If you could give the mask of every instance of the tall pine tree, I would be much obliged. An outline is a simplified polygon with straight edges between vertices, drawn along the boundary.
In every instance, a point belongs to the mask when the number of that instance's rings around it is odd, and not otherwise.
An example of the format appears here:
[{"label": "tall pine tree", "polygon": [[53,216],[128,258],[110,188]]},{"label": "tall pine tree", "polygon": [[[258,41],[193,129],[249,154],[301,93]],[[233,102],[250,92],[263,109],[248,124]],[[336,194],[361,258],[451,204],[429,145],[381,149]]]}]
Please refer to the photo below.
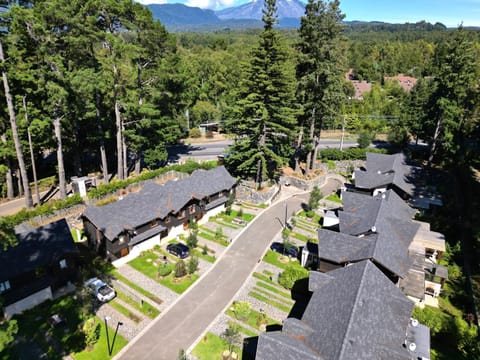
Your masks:
[{"label": "tall pine tree", "polygon": [[230,155],[227,159],[226,164],[233,172],[241,176],[253,178],[260,187],[263,180],[274,178],[276,170],[283,165],[291,154],[293,149],[291,143],[295,127],[294,76],[287,50],[274,27],[277,22],[276,0],[265,0],[262,20],[265,28],[260,36],[259,45],[252,51],[250,64],[245,70],[245,79],[239,90],[237,106],[232,112],[233,117],[227,125],[229,130],[238,138],[230,151]]},{"label": "tall pine tree", "polygon": [[343,89],[343,75],[345,70],[344,61],[345,57],[343,43],[343,26],[341,22],[344,17],[340,10],[340,2],[336,0],[327,2],[320,0],[309,0],[306,6],[305,16],[301,17],[301,25],[299,30],[300,40],[298,46],[300,53],[296,74],[298,82],[297,95],[299,103],[303,104],[303,112],[299,119],[301,128],[297,143],[296,170],[298,170],[304,129],[308,132],[308,140],[304,141],[303,148],[306,153],[306,167],[305,172],[307,176],[315,160],[317,147],[323,120],[327,117],[335,116],[339,112],[340,106],[346,98]]}]

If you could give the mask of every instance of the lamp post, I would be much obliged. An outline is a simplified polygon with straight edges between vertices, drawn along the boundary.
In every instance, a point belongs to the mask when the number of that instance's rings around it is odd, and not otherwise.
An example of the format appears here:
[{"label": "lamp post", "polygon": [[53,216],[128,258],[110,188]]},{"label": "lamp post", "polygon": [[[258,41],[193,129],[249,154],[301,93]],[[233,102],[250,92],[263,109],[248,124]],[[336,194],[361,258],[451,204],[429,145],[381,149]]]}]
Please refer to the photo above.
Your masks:
[{"label": "lamp post", "polygon": [[107,348],[109,353],[109,357],[111,355],[110,346],[109,336],[108,325],[108,320],[112,319],[108,316],[105,316],[104,319],[105,323],[105,327],[107,342]]},{"label": "lamp post", "polygon": [[119,326],[123,325],[123,323],[119,321],[117,323],[114,335],[112,341],[111,346],[110,343],[108,327],[108,320],[112,319],[110,318],[112,317],[106,316],[104,317],[105,323],[106,332],[107,338],[107,345],[109,357],[112,354],[116,337],[118,332]]}]

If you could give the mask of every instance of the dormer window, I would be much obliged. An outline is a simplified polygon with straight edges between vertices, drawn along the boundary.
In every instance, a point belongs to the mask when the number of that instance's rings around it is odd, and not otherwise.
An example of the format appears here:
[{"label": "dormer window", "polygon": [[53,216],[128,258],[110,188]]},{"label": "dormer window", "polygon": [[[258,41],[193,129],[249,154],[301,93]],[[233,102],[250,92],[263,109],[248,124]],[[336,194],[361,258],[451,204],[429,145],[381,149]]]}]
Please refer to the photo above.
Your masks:
[{"label": "dormer window", "polygon": [[152,228],[157,226],[158,224],[159,223],[155,220],[153,221],[152,221],[150,225],[151,227]]},{"label": "dormer window", "polygon": [[9,280],[5,280],[7,281],[0,282],[0,293],[3,293],[10,289],[10,285]]},{"label": "dormer window", "polygon": [[189,208],[189,213],[191,214],[195,213],[195,205],[190,205]]},{"label": "dormer window", "polygon": [[182,219],[186,217],[186,212],[185,210],[181,210],[183,211],[179,212],[178,219]]},{"label": "dormer window", "polygon": [[166,224],[170,223],[171,219],[170,220],[170,216],[168,216],[165,218],[165,222]]}]

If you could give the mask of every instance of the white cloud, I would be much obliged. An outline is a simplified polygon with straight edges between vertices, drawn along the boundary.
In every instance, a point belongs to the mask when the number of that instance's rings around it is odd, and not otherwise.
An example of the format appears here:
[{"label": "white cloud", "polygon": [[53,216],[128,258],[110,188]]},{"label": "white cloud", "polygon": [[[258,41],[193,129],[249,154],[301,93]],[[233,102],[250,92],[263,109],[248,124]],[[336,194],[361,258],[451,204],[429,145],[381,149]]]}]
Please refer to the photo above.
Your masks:
[{"label": "white cloud", "polygon": [[186,6],[197,7],[204,9],[211,9],[215,10],[222,9],[228,7],[234,6],[236,0],[189,0],[186,2]]}]

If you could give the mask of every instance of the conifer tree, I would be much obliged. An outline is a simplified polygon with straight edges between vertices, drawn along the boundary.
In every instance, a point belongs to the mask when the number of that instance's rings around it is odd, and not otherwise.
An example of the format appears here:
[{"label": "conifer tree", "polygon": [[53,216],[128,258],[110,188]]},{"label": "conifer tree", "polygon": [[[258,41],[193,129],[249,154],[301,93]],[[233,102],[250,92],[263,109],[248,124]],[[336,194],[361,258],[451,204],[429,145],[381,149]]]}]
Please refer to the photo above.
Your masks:
[{"label": "conifer tree", "polygon": [[237,140],[230,150],[231,156],[227,157],[227,165],[234,173],[247,177],[254,178],[259,185],[268,178],[272,180],[278,167],[284,164],[292,152],[291,142],[295,126],[294,81],[293,70],[290,66],[288,53],[274,26],[277,22],[276,0],[265,0],[262,20],[264,24],[264,29],[260,37],[258,45],[252,52],[249,66],[245,70],[245,78],[238,94],[237,106],[233,111],[233,117],[227,125],[230,131],[237,136]]},{"label": "conifer tree", "polygon": [[308,140],[304,141],[303,148],[307,154],[305,172],[307,176],[316,156],[317,144],[324,119],[329,116],[335,116],[345,98],[343,83],[344,65],[343,26],[341,22],[344,17],[340,10],[340,4],[338,0],[331,1],[309,0],[306,6],[305,16],[301,17],[301,25],[299,30],[300,40],[298,44],[300,55],[296,70],[298,84],[297,93],[298,100],[303,106],[303,111],[299,119],[301,128],[297,143],[296,167],[298,171],[299,154],[302,148],[303,132],[307,130]]}]

